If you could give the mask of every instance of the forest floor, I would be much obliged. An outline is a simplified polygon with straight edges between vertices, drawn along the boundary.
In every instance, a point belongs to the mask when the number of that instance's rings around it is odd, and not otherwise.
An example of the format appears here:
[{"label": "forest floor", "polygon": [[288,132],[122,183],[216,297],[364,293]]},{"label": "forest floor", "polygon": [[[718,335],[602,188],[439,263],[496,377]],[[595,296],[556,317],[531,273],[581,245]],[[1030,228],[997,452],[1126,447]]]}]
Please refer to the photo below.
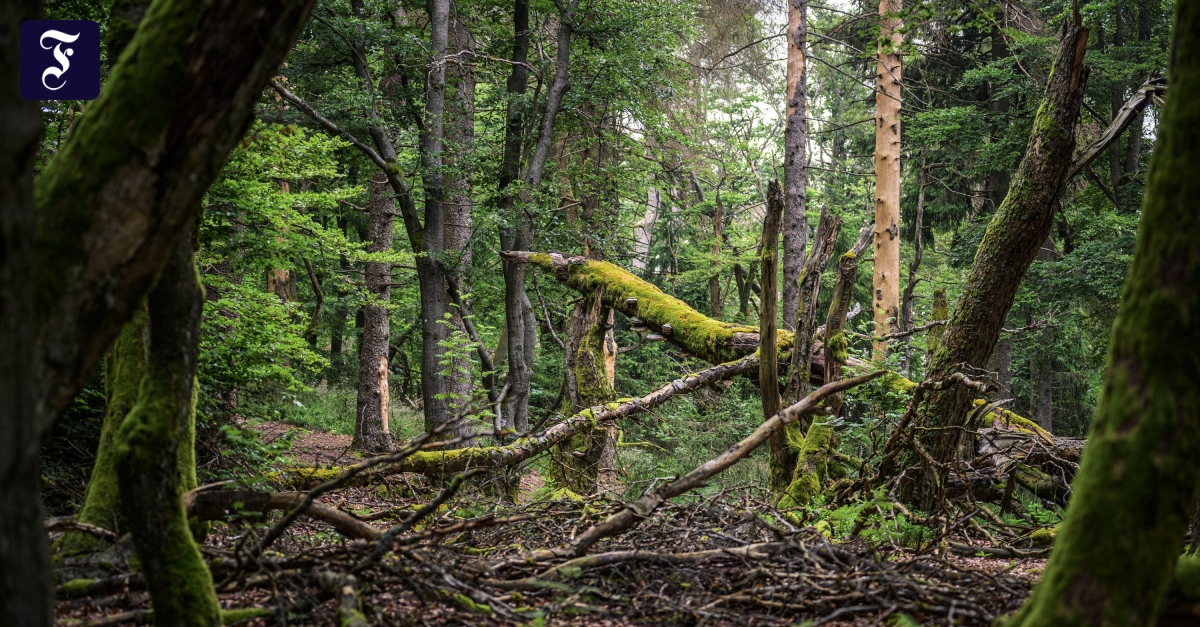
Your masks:
[{"label": "forest floor", "polygon": [[[552,569],[552,564],[522,563],[496,567],[497,562],[530,550],[554,547],[621,506],[617,499],[599,496],[579,500],[537,501],[530,498],[545,491],[537,474],[527,469],[521,481],[522,504],[501,506],[495,488],[486,483],[467,487],[411,532],[402,535],[397,549],[372,563],[375,542],[343,538],[324,523],[301,517],[252,567],[235,568],[237,552],[263,525],[237,521],[212,523],[202,549],[213,570],[223,609],[255,607],[287,612],[286,622],[262,616],[240,624],[336,625],[339,594],[352,571],[359,604],[371,625],[796,625],[983,625],[1018,608],[1036,581],[1046,560],[965,556],[946,549],[958,530],[917,548],[864,540],[828,540],[828,529],[797,526],[767,504],[757,490],[731,490],[665,506],[638,527],[600,542],[588,552],[604,561]],[[149,599],[139,578],[124,562],[129,552],[127,538],[84,566],[68,559],[59,564],[60,579],[111,577],[109,591],[75,599],[60,585],[57,618],[60,626],[150,625]],[[386,529],[432,497],[441,487],[439,479],[395,474],[371,485],[345,488],[323,495],[320,501]],[[352,461],[348,436],[310,431],[291,434],[293,455],[302,463],[326,465]],[[275,422],[259,426],[265,439],[281,437],[294,427]]]}]

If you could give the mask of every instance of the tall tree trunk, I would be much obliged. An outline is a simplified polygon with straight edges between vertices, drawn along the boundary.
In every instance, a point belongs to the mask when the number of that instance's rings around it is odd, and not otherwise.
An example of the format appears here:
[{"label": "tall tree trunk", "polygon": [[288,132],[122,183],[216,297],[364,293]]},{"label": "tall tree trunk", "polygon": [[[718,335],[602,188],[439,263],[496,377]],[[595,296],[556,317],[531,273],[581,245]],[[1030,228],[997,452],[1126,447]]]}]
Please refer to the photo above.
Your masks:
[{"label": "tall tree trunk", "polygon": [[[941,345],[933,356],[926,378],[941,381],[959,369],[983,369],[998,338],[1019,284],[1051,229],[1054,211],[1063,188],[1075,145],[1075,133],[1086,77],[1083,61],[1088,31],[1076,22],[1066,24],[1046,93],[1037,115],[1027,150],[1006,198],[990,222]],[[917,438],[940,468],[927,468],[925,473],[907,473],[901,485],[901,497],[923,509],[930,509],[937,500],[944,468],[958,457],[967,414],[974,397],[970,389],[960,386],[931,393],[927,404],[917,422],[920,429]],[[905,468],[918,462],[915,457],[898,467]]]},{"label": "tall tree trunk", "polygon": [[[573,308],[565,333],[566,392],[573,412],[614,400],[616,343],[613,333],[614,311],[604,305],[604,288],[600,287],[585,295],[583,300]],[[608,423],[574,438],[570,445],[578,448],[558,447],[559,457],[555,465],[564,475],[555,479],[575,492],[592,493],[598,487],[614,487],[616,483],[616,424]],[[590,234],[601,232],[610,216],[605,211],[605,207],[614,205],[615,190],[606,181],[604,169],[612,154],[607,135],[611,130],[613,117],[601,114],[591,145],[582,152],[585,167],[590,165],[594,171],[582,188],[580,211],[575,226],[583,235],[581,244],[586,258],[600,260],[604,257],[597,243],[592,241]]]},{"label": "tall tree trunk", "polygon": [[[472,61],[476,47],[475,37],[468,29],[461,3],[456,3],[452,10],[454,14],[450,24],[449,45],[456,59],[447,66],[447,86],[451,94],[447,101],[446,153],[446,250],[448,270],[459,289],[468,287],[467,272],[472,263],[471,239],[473,202],[471,173],[473,169],[475,97],[476,78]],[[470,358],[465,356],[455,361],[448,385],[451,413],[457,416],[469,411],[473,378]],[[469,336],[463,317],[472,313],[459,307],[452,307],[450,322],[456,332]],[[469,300],[460,298],[463,307],[469,306]]]},{"label": "tall tree trunk", "polygon": [[998,387],[997,394],[999,398],[1008,399],[1012,397],[1012,338],[1004,336],[998,340],[988,363],[988,370],[996,373],[996,382]]},{"label": "tall tree trunk", "polygon": [[1053,433],[1052,409],[1053,405],[1053,384],[1054,378],[1053,361],[1049,355],[1044,355],[1034,359],[1031,365],[1031,406],[1030,417],[1040,426],[1047,431]]},{"label": "tall tree trunk", "polygon": [[[117,63],[99,98],[91,103],[35,184],[33,215],[25,210],[39,136],[35,103],[16,102],[16,31],[19,21],[41,17],[38,2],[5,3],[0,13],[0,125],[5,140],[0,159],[3,238],[0,314],[6,344],[0,373],[4,388],[0,433],[0,538],[0,624],[40,626],[52,624],[49,574],[39,500],[38,442],[79,390],[152,285],[179,234],[250,121],[262,89],[297,36],[312,7],[312,0],[287,0],[263,6],[218,0],[155,3],[130,43],[138,63]],[[32,298],[33,318],[25,316]]]},{"label": "tall tree trunk", "polygon": [[[902,23],[898,16],[902,8],[902,0],[880,0],[881,33],[878,48],[876,92],[875,183],[875,233],[873,288],[873,309],[876,335],[884,335],[894,331],[899,319],[900,240],[899,235],[900,211],[901,87],[902,75],[901,47],[903,42],[901,33]],[[888,345],[886,341],[875,342],[873,354],[875,359],[881,360],[887,355]]]},{"label": "tall tree trunk", "polygon": [[[1129,135],[1125,156],[1124,177],[1127,183],[1140,170],[1142,138],[1145,114],[1141,113],[1130,123],[1128,131]],[[1152,35],[1152,24],[1147,1],[1138,2],[1137,18],[1138,34],[1138,45],[1135,49],[1135,58],[1137,62],[1144,62],[1144,50]]]},{"label": "tall tree trunk", "polygon": [[188,423],[194,416],[196,397],[196,367],[203,289],[193,259],[195,247],[195,227],[185,229],[148,298],[149,330],[146,367],[137,400],[116,437],[117,474],[122,509],[130,527],[133,544],[153,603],[156,625],[208,627],[221,624],[220,611],[211,575],[195,543],[182,505],[183,483],[178,468],[180,462],[178,453],[189,434]]},{"label": "tall tree trunk", "polygon": [[22,99],[19,90],[19,29],[22,21],[43,18],[41,2],[12,2],[0,4],[0,136],[6,138],[0,144],[0,332],[5,349],[0,350],[0,504],[0,617],[0,624],[34,627],[49,627],[54,624],[46,538],[40,494],[41,488],[38,453],[40,443],[34,373],[30,365],[35,359],[35,314],[34,303],[35,275],[33,233],[35,226],[33,191],[34,166],[42,134],[38,102]]},{"label": "tall tree trunk", "polygon": [[[530,43],[529,0],[514,0],[513,24],[514,40],[510,57],[511,69],[506,86],[508,99],[503,153],[499,179],[498,209],[501,215],[515,222],[500,227],[500,250],[522,250],[532,245],[532,234],[527,223],[515,214],[516,195],[508,188],[520,178],[525,122],[529,109],[523,101],[528,87],[528,54]],[[503,426],[524,433],[528,427],[528,401],[536,323],[531,304],[525,290],[525,269],[523,265],[503,262],[505,292],[505,339],[506,353],[503,360],[498,356],[497,362],[508,361],[509,392],[503,400]]]},{"label": "tall tree trunk", "polygon": [[[908,278],[901,297],[899,327],[900,331],[910,331],[914,326],[914,309],[915,289],[920,279],[918,274],[923,255],[924,208],[926,181],[926,156],[922,154],[920,170],[918,178],[918,195],[913,237],[914,253],[913,258],[908,268]],[[904,339],[900,370],[905,376],[909,376],[911,371],[911,336]]]},{"label": "tall tree trunk", "polygon": [[[779,239],[785,207],[784,199],[778,182],[772,179],[768,185],[768,199],[762,234],[761,276],[762,296],[759,321],[760,339],[760,359],[758,379],[763,417],[768,419],[778,413],[781,408],[778,368],[777,324],[778,316],[777,290],[779,253]],[[772,433],[769,440],[770,456],[770,485],[773,491],[782,491],[788,486],[791,470],[786,430],[780,429]]]},{"label": "tall tree trunk", "polygon": [[[835,283],[826,320],[824,339],[824,384],[841,380],[845,364],[849,356],[848,351],[849,347],[845,324],[853,298],[860,259],[872,240],[877,238],[877,229],[867,227],[862,230],[854,246],[839,259],[837,278]],[[830,404],[831,416],[836,418],[840,412],[844,395],[839,393],[831,397]]]},{"label": "tall tree trunk", "polygon": [[[1054,379],[1053,360],[1050,350],[1055,340],[1054,329],[1049,327],[1039,331],[1039,340],[1040,348],[1031,365],[1031,398],[1030,417],[1044,429],[1052,434],[1053,383]],[[1036,257],[1037,261],[1051,261],[1054,256],[1054,244],[1052,235],[1048,235]]]},{"label": "tall tree trunk", "polygon": [[[1121,200],[1120,189],[1123,177],[1123,166],[1120,142],[1116,140],[1109,148],[1110,184],[1119,201]],[[1110,104],[1112,115],[1116,118],[1125,101],[1124,91],[1125,85],[1121,82],[1116,80],[1110,89]],[[1115,24],[1113,43],[1115,48],[1123,48],[1125,44],[1123,15],[1122,6],[1116,5],[1113,16]]]},{"label": "tall tree trunk", "polygon": [[[123,531],[118,525],[119,511],[115,443],[116,436],[127,415],[137,402],[140,385],[144,375],[146,362],[146,336],[148,329],[148,312],[144,302],[125,326],[115,342],[105,362],[105,386],[106,408],[95,460],[85,494],[84,504],[77,517],[79,521],[116,532]],[[56,548],[57,555],[69,555],[92,551],[104,547],[106,543],[93,535],[80,532],[65,533]]]},{"label": "tall tree trunk", "polygon": [[432,431],[456,417],[450,412],[448,365],[443,363],[446,350],[444,343],[450,335],[448,294],[446,288],[444,257],[446,238],[445,183],[444,160],[446,70],[449,24],[449,0],[429,0],[427,4],[430,23],[429,59],[426,71],[425,102],[420,141],[422,181],[424,190],[424,225],[422,233],[422,255],[417,257],[416,266],[426,288],[421,290],[422,340],[421,369],[435,376],[422,377],[422,393],[426,432]]},{"label": "tall tree trunk", "polygon": [[[512,57],[512,70],[506,87],[510,97],[507,113],[504,151],[501,170],[499,209],[515,223],[500,230],[501,251],[526,250],[532,245],[533,236],[528,219],[513,212],[516,199],[508,188],[519,177],[521,153],[525,138],[523,130],[526,111],[520,101],[528,86],[527,60],[529,45],[528,0],[514,0],[514,43]],[[522,433],[528,430],[528,406],[536,342],[537,321],[525,288],[525,265],[504,261],[506,317],[508,340],[509,392],[503,405],[505,425]],[[532,192],[540,187],[545,167],[553,141],[555,121],[565,94],[569,88],[570,43],[578,0],[572,0],[559,17],[555,74],[547,95],[533,154],[525,169],[521,200],[524,205],[532,202]]]},{"label": "tall tree trunk", "polygon": [[[388,451],[393,444],[389,426],[390,398],[388,383],[388,353],[390,342],[390,324],[389,305],[391,294],[391,264],[384,262],[366,262],[365,283],[370,300],[362,306],[363,323],[360,343],[357,390],[357,409],[353,445],[354,449],[370,452]],[[368,204],[368,252],[391,252],[393,247],[393,219],[395,204],[386,176],[376,171],[371,177]]]},{"label": "tall tree trunk", "polygon": [[785,211],[782,224],[783,254],[782,325],[785,330],[796,329],[799,303],[799,281],[801,270],[805,263],[805,250],[807,242],[806,201],[807,174],[806,147],[808,130],[806,96],[806,78],[807,0],[790,0],[788,14],[787,79],[787,96],[784,166],[784,195]]},{"label": "tall tree trunk", "polygon": [[645,274],[649,257],[649,252],[654,224],[657,220],[661,204],[661,193],[656,187],[650,187],[647,192],[647,200],[645,213],[643,217],[634,227],[634,255],[631,263],[634,270],[640,274]]},{"label": "tall tree trunk", "polygon": [[1195,350],[1200,344],[1196,314],[1200,307],[1200,214],[1195,209],[1195,199],[1200,193],[1200,180],[1194,175],[1194,164],[1200,161],[1200,109],[1194,105],[1200,93],[1200,1],[1180,0],[1177,4],[1170,83],[1149,173],[1137,241],[1113,330],[1103,390],[1082,461],[1073,484],[1074,491],[1043,576],[1022,610],[1008,623],[1011,627],[1152,626],[1161,610],[1193,509],[1200,469],[1200,361]]}]

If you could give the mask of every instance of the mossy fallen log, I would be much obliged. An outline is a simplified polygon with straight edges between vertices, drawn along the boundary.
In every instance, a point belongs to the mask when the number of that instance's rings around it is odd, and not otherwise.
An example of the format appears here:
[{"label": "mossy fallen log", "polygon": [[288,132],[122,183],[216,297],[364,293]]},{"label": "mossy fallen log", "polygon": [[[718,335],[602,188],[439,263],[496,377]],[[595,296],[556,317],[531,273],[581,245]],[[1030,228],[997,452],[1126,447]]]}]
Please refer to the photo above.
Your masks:
[{"label": "mossy fallen log", "polygon": [[[752,371],[758,367],[759,359],[754,355],[747,355],[729,363],[721,364],[671,382],[652,392],[636,399],[624,399],[584,410],[536,435],[521,437],[509,445],[440,450],[419,451],[396,462],[382,464],[356,476],[354,483],[360,484],[365,481],[398,473],[451,473],[479,467],[499,467],[508,466],[524,461],[600,424],[615,421],[660,405],[678,395],[690,392],[711,383]],[[337,478],[345,468],[325,468],[297,467],[269,474],[268,479],[279,485],[298,487],[307,486]]]}]

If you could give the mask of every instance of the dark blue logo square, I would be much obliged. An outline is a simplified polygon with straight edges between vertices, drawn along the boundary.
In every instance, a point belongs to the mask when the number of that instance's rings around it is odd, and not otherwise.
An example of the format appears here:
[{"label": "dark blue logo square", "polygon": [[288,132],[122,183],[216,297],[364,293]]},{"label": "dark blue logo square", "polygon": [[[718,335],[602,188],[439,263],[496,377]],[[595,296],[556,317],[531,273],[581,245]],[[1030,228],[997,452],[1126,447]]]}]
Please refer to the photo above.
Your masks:
[{"label": "dark blue logo square", "polygon": [[51,20],[31,20],[23,22],[20,29],[20,84],[22,96],[28,100],[90,100],[98,97],[100,90],[100,31],[98,23],[88,20],[63,21]]}]

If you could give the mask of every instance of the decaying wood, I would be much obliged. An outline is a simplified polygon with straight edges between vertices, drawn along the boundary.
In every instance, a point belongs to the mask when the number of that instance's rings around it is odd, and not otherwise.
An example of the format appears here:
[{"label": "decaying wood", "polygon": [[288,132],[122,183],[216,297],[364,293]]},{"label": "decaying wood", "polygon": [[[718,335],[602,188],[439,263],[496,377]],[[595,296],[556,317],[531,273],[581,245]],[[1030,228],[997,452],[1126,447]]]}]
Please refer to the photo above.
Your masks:
[{"label": "decaying wood", "polygon": [[1163,77],[1157,77],[1147,80],[1120,109],[1110,124],[1093,143],[1086,148],[1073,160],[1066,180],[1074,178],[1110,147],[1151,102],[1161,103],[1167,89],[1167,79]]},{"label": "decaying wood", "polygon": [[[355,468],[362,468],[353,475],[360,478],[377,477],[406,472],[417,473],[438,473],[455,472],[478,467],[499,467],[513,465],[539,454],[600,423],[612,422],[647,410],[662,404],[676,396],[690,392],[715,382],[753,371],[758,367],[759,360],[756,355],[749,355],[731,363],[721,364],[671,382],[639,398],[622,400],[604,406],[592,407],[554,425],[539,434],[520,438],[510,445],[442,450],[413,450],[403,455],[393,454],[371,459],[343,472],[343,476]],[[282,477],[286,483],[304,480],[304,472],[296,470],[291,477]],[[353,478],[348,476],[339,486]]]},{"label": "decaying wood", "polygon": [[530,552],[490,565],[487,570],[492,571],[525,563],[579,557],[598,541],[635,525],[649,516],[665,501],[702,486],[710,479],[745,457],[768,439],[773,432],[815,410],[826,398],[857,386],[883,375],[887,371],[878,371],[873,373],[822,386],[798,402],[788,407],[764,422],[751,434],[717,457],[708,461],[675,480],[649,491],[637,500],[622,507],[619,511],[577,535],[570,541],[555,548]]},{"label": "decaying wood", "polygon": [[306,494],[299,492],[279,492],[271,493],[253,490],[207,490],[199,487],[183,496],[184,507],[189,517],[195,517],[201,521],[224,520],[232,516],[262,515],[270,511],[300,509],[300,514],[328,524],[343,535],[354,539],[377,540],[383,536],[384,531],[332,506],[314,501],[306,503]]}]

